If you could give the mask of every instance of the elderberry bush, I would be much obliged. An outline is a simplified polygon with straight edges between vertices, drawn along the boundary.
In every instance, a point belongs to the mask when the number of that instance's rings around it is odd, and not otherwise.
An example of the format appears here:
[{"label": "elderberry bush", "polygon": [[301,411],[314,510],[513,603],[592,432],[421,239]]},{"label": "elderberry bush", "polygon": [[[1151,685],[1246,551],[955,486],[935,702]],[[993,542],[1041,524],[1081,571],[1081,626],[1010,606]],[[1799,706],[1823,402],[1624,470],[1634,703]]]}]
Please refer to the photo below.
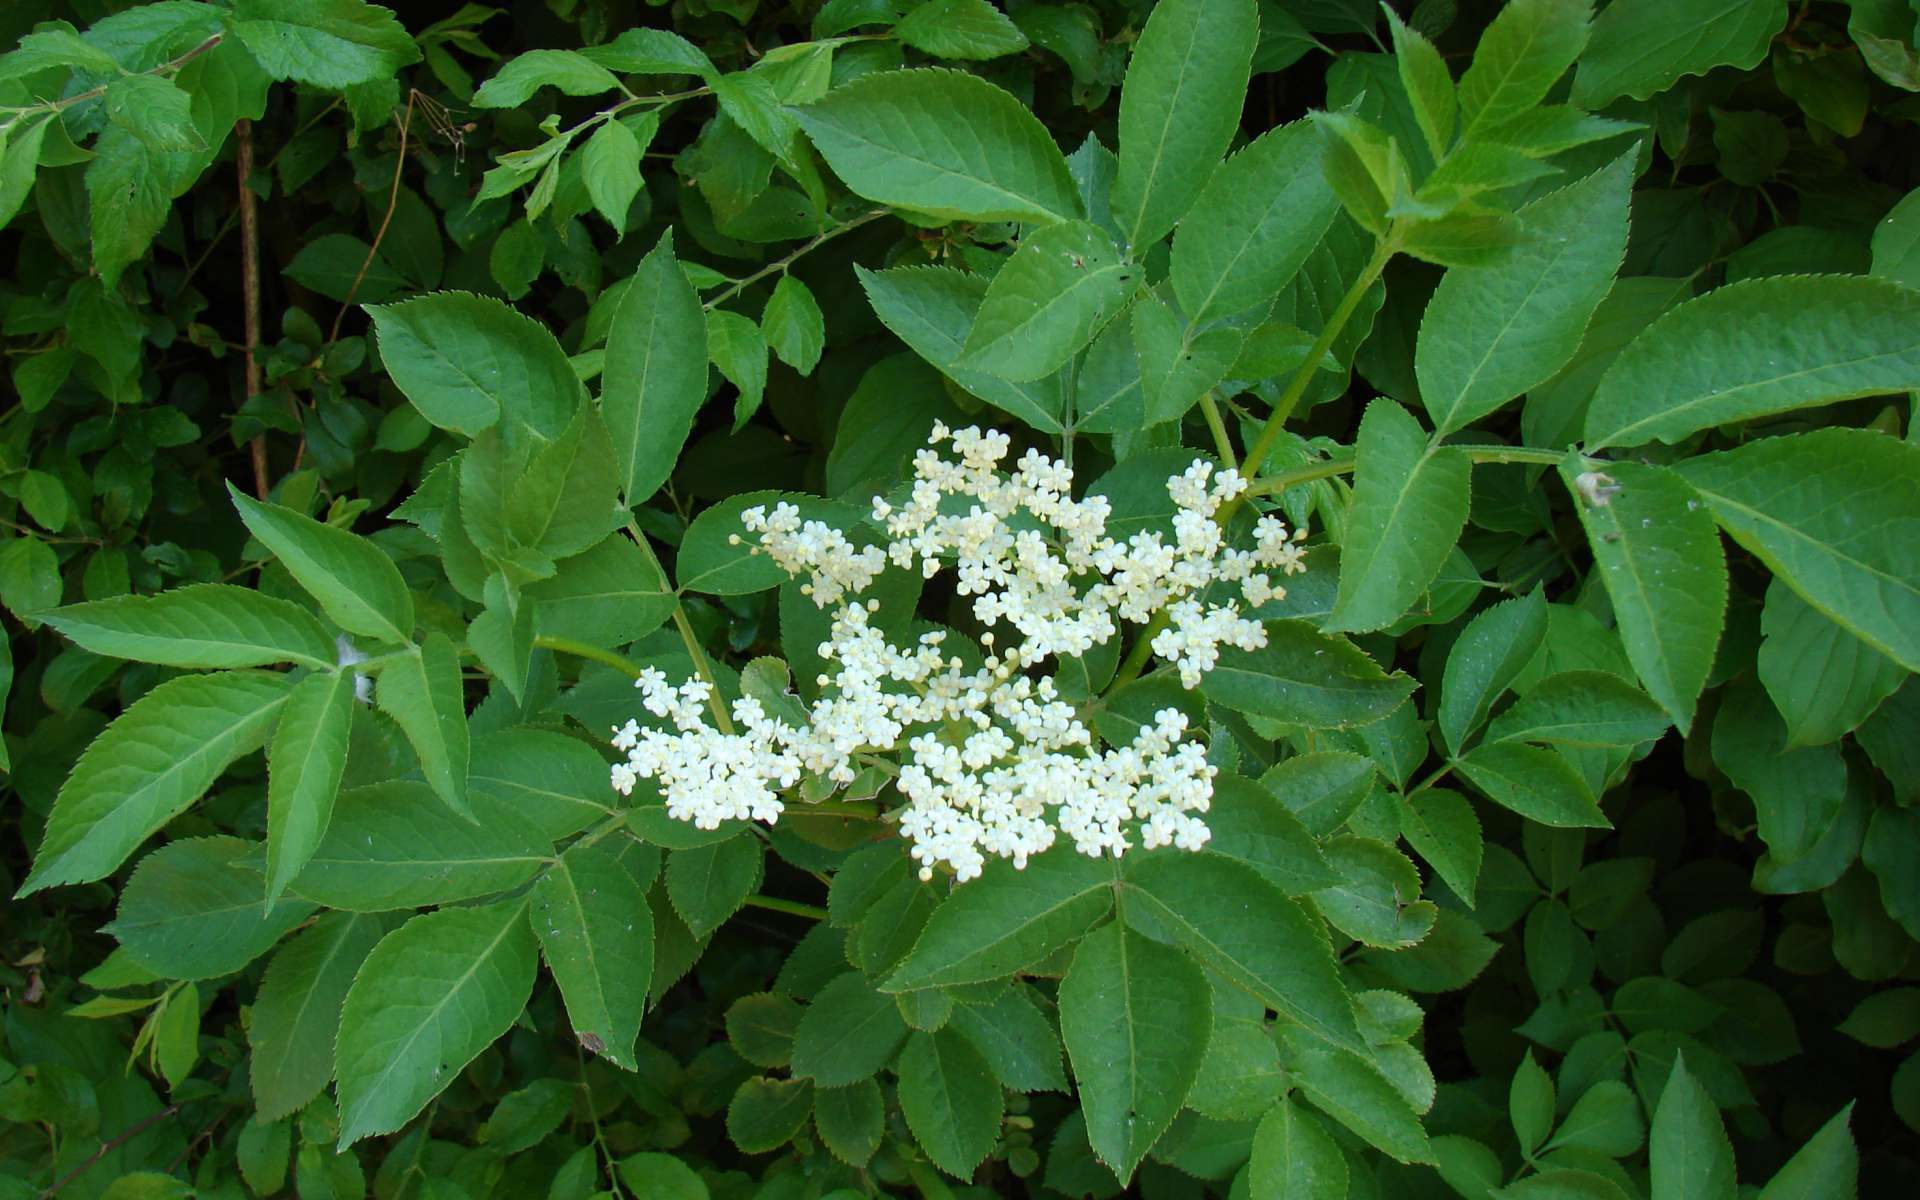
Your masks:
[{"label": "elderberry bush", "polygon": [[1920,1180],[1920,435],[1920,55],[1911,0],[508,0],[383,6],[362,0],[19,0],[0,11],[0,322],[8,379],[0,406],[0,779],[0,1198],[854,1200],[869,1197],[1204,1200],[1771,1200],[1911,1194]]}]

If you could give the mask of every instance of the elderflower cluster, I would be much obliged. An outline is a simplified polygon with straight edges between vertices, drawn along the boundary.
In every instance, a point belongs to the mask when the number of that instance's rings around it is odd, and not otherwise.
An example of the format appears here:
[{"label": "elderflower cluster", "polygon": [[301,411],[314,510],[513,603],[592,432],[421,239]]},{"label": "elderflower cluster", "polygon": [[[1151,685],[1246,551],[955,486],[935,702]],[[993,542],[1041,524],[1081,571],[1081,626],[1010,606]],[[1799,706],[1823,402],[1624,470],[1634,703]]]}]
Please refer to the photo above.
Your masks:
[{"label": "elderflower cluster", "polygon": [[[729,819],[775,820],[783,810],[780,793],[809,778],[845,786],[867,765],[887,771],[908,803],[897,819],[925,879],[942,863],[962,882],[978,875],[990,855],[1021,865],[1064,835],[1081,854],[1118,856],[1134,845],[1202,847],[1215,772],[1178,709],[1162,709],[1127,744],[1102,747],[1041,665],[1048,658],[1077,657],[1116,636],[1122,623],[1169,618],[1150,646],[1191,689],[1216,663],[1222,645],[1254,650],[1265,644],[1264,628],[1240,609],[1284,596],[1273,577],[1303,571],[1302,533],[1267,515],[1255,522],[1251,549],[1229,549],[1217,515],[1248,487],[1238,473],[1198,461],[1166,485],[1176,508],[1172,539],[1144,530],[1119,541],[1107,532],[1113,509],[1104,496],[1072,497],[1072,469],[1031,450],[1005,471],[1010,439],[998,432],[935,426],[930,447],[917,452],[910,492],[898,506],[876,497],[872,517],[886,532],[886,547],[864,546],[788,504],[745,510],[742,523],[776,564],[807,579],[801,590],[834,616],[821,655],[820,695],[801,721],[780,719],[749,695],[731,705],[731,733],[709,725],[710,688],[700,680],[674,685],[654,669],[637,680],[652,726],[629,720],[613,742],[628,758],[612,768],[613,787],[627,795],[642,777],[657,781],[670,815],[710,829]],[[926,631],[910,646],[895,645],[872,623],[879,602],[856,599],[890,563],[931,577],[948,568],[983,626],[984,661],[975,666],[948,648],[946,631]]]}]

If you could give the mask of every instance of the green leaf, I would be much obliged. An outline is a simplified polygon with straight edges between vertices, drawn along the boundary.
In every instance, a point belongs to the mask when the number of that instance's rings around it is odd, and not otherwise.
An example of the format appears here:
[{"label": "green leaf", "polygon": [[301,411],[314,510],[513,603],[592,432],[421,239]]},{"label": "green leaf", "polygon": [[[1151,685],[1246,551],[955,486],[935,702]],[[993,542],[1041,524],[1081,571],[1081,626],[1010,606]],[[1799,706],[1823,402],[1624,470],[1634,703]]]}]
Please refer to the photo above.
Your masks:
[{"label": "green leaf", "polygon": [[568,849],[535,884],[530,900],[530,919],[546,960],[565,1001],[568,1021],[582,1045],[628,1071],[639,1069],[633,1053],[653,970],[653,926],[643,887],[617,855],[604,846],[583,841]]},{"label": "green leaf", "polygon": [[776,356],[803,375],[811,374],[818,363],[825,343],[824,317],[810,289],[791,274],[782,274],[769,298],[761,317],[761,328],[766,341]]},{"label": "green leaf", "polygon": [[740,835],[716,843],[672,852],[668,859],[665,878],[669,900],[697,939],[707,936],[737,912],[760,883],[764,869],[763,845],[755,837]]},{"label": "green leaf", "polygon": [[1495,604],[1472,617],[1448,652],[1435,719],[1449,752],[1456,754],[1485,720],[1490,708],[1537,653],[1547,632],[1549,610],[1539,589],[1528,594]]},{"label": "green leaf", "polygon": [[235,868],[253,845],[234,837],[205,837],[174,841],[143,859],[121,893],[115,921],[107,926],[135,962],[163,978],[187,980],[209,979],[240,970],[311,916],[316,906],[293,899],[262,907],[258,876]]},{"label": "green leaf", "polygon": [[1807,604],[1777,577],[1768,584],[1761,619],[1762,638],[1758,654],[1758,675],[1787,725],[1789,747],[1831,743],[1860,724],[1909,677],[1909,672]]},{"label": "green leaf", "polygon": [[1262,1118],[1253,1135],[1249,1178],[1250,1193],[1255,1196],[1297,1197],[1301,1200],[1341,1200],[1349,1194],[1349,1166],[1345,1156],[1317,1120],[1291,1099],[1283,1099]]},{"label": "green leaf", "polygon": [[1059,990],[1062,1033],[1078,1084],[1090,1141],[1096,1154],[1124,1182],[1177,1115],[1196,1076],[1211,1027],[1211,991],[1200,968],[1187,957],[1112,922],[1082,939]]},{"label": "green leaf", "polygon": [[983,60],[1020,52],[1028,47],[1028,39],[1012,20],[986,0],[929,0],[911,11],[894,26],[893,34],[907,45],[938,58],[954,60]]},{"label": "green leaf", "polygon": [[1768,846],[1770,854],[1783,863],[1807,857],[1841,811],[1847,790],[1846,769],[1836,746],[1787,747],[1786,727],[1760,688],[1741,680],[1725,690],[1713,726],[1711,752],[1715,764],[1752,799],[1760,837]]},{"label": "green leaf", "polygon": [[243,1179],[256,1195],[271,1195],[281,1190],[285,1183],[291,1156],[291,1125],[281,1121],[263,1121],[256,1115],[249,1118],[241,1130],[236,1147],[237,1165]]},{"label": "green leaf", "polygon": [[1712,1099],[1685,1066],[1684,1054],[1676,1054],[1670,1076],[1660,1095],[1652,1123],[1649,1144],[1651,1196],[1659,1200],[1733,1200],[1737,1193],[1733,1151]]},{"label": "green leaf", "polygon": [[1849,1103],[1834,1116],[1783,1165],[1760,1191],[1758,1200],[1851,1200],[1857,1184],[1859,1154],[1849,1128],[1853,1104]]},{"label": "green leaf", "polygon": [[1427,788],[1401,801],[1401,832],[1410,846],[1429,863],[1456,895],[1471,904],[1484,855],[1484,839],[1481,826],[1470,802],[1458,793],[1444,788]]},{"label": "green leaf", "polygon": [[577,1084],[571,1081],[549,1077],[537,1080],[502,1097],[477,1133],[478,1140],[493,1151],[503,1155],[516,1154],[532,1148],[556,1130],[569,1113]]},{"label": "green leaf", "polygon": [[1593,748],[1634,745],[1660,737],[1671,723],[1664,709],[1638,688],[1608,671],[1572,670],[1549,676],[1500,714],[1488,726],[1486,741],[1524,741]]},{"label": "green leaf", "polygon": [[795,1032],[791,1072],[797,1077],[812,1079],[819,1088],[838,1088],[869,1079],[889,1061],[908,1031],[892,996],[877,991],[858,971],[849,971],[830,982],[812,999]]},{"label": "green leaf", "polygon": [[86,165],[85,180],[89,201],[94,266],[104,287],[116,287],[123,271],[143,256],[172,210],[173,182],[166,165],[167,156],[156,154],[126,130],[115,126],[104,131],[94,144],[95,157]]},{"label": "green leaf", "polygon": [[1839,1031],[1866,1045],[1883,1049],[1892,1049],[1920,1035],[1920,987],[1895,987],[1869,995],[1860,1001],[1846,1019],[1837,1026]]},{"label": "green leaf", "polygon": [[493,729],[472,748],[468,781],[472,793],[496,800],[533,824],[550,840],[564,838],[611,814],[617,801],[608,793],[606,760],[582,739],[549,729]]},{"label": "green leaf", "polygon": [[415,917],[380,942],[362,966],[344,1003],[337,1047],[341,1145],[402,1128],[512,1025],[531,994],[538,958],[523,898],[480,908],[450,908]]},{"label": "green leaf", "polygon": [[1920,292],[1868,276],[1767,276],[1731,284],[1681,304],[1656,320],[1620,354],[1601,381],[1588,412],[1586,434],[1590,448],[1639,445],[1649,441],[1677,442],[1703,429],[1840,400],[1920,388]]},{"label": "green leaf", "polygon": [[1217,855],[1182,851],[1129,855],[1123,886],[1123,915],[1129,925],[1154,939],[1178,943],[1233,985],[1257,997],[1316,1036],[1357,1051],[1364,1048],[1349,998],[1339,979],[1323,922],[1283,895],[1249,866]]},{"label": "green leaf", "polygon": [[862,523],[860,509],[802,494],[759,491],[732,496],[703,510],[688,527],[675,567],[681,590],[716,595],[740,595],[766,590],[788,580],[787,572],[764,553],[755,553],[758,544],[741,523],[740,513],[749,507],[762,506],[770,509],[783,502],[798,507],[803,520],[817,520],[842,531],[856,530]]},{"label": "green leaf", "polygon": [[1871,244],[1871,273],[1911,288],[1920,288],[1920,187],[1903,197],[1874,228]]},{"label": "green leaf", "polygon": [[1052,374],[1069,361],[1128,298],[1139,270],[1117,254],[1108,235],[1084,221],[1068,221],[1041,228],[1026,237],[989,283],[962,352],[961,365],[1020,382]]},{"label": "green leaf", "polygon": [[1299,797],[1289,795],[1286,803],[1274,792],[1238,775],[1222,774],[1216,778],[1206,821],[1210,831],[1207,850],[1247,863],[1288,896],[1303,895],[1334,884],[1338,880],[1306,825],[1290,810],[1289,803]]},{"label": "green leaf", "polygon": [[898,1097],[907,1125],[929,1158],[943,1171],[963,1179],[968,1178],[997,1141],[1005,1111],[1005,1096],[983,1058],[966,1040],[947,1030],[936,1033],[915,1032],[900,1055]]},{"label": "green leaf", "polygon": [[1418,600],[1435,578],[1464,528],[1470,500],[1470,463],[1464,451],[1430,442],[1413,417],[1390,398],[1382,397],[1369,404],[1357,437],[1354,493],[1348,513],[1335,608],[1327,627],[1331,630],[1373,630],[1392,625]]},{"label": "green leaf", "polygon": [[697,295],[675,257],[670,230],[643,260],[617,305],[607,337],[607,356],[599,404],[611,435],[625,503],[632,508],[648,500],[672,472],[692,423],[707,394],[706,320]]},{"label": "green leaf", "polygon": [[[627,123],[619,120],[607,120],[586,143],[580,152],[581,174],[596,210],[619,235],[624,233],[628,214],[643,185],[641,170],[643,147],[640,139]],[[657,128],[657,118],[652,124]]]},{"label": "green leaf", "polygon": [[259,65],[271,76],[336,90],[395,77],[402,68],[420,60],[420,50],[389,9],[360,0],[237,0],[233,11],[234,32]]},{"label": "green leaf", "polygon": [[446,291],[395,304],[368,307],[378,339],[381,360],[397,386],[430,423],[469,438],[503,421],[510,431],[523,426],[543,439],[557,435],[574,415],[582,390],[563,349],[545,327],[494,298]]},{"label": "green leaf", "polygon": [[603,540],[613,527],[618,481],[607,428],[594,408],[582,405],[561,435],[535,450],[511,488],[506,505],[506,532],[511,545],[533,549],[552,559],[562,559],[585,550]]},{"label": "green leaf", "polygon": [[352,672],[314,672],[291,689],[268,751],[269,764],[266,899],[271,905],[310,859],[327,829],[346,765],[356,683]]},{"label": "green leaf", "polygon": [[1457,94],[1450,70],[1436,47],[1419,32],[1408,27],[1394,11],[1386,9],[1399,77],[1427,146],[1436,160],[1442,160],[1451,143],[1458,114]]},{"label": "green leaf", "polygon": [[392,559],[368,540],[346,530],[321,523],[288,508],[251,499],[229,484],[229,491],[246,527],[320,604],[328,616],[346,631],[395,643],[408,643],[414,621],[413,598]]},{"label": "green leaf", "polygon": [[99,880],[114,871],[143,841],[195,802],[234,760],[264,746],[289,690],[285,677],[265,672],[238,671],[213,675],[189,675],[162,683],[127,708],[80,756],[54,802],[32,869],[18,894],[23,896],[50,886]]},{"label": "green leaf", "polygon": [[1712,667],[1726,613],[1728,586],[1725,561],[1711,514],[1686,482],[1666,468],[1623,462],[1585,464],[1575,456],[1559,468],[1570,491],[1608,595],[1627,655],[1647,692],[1665,708],[1683,734],[1690,730],[1694,706]]},{"label": "green leaf", "polygon": [[1230,326],[1200,330],[1184,323],[1159,296],[1146,295],[1133,307],[1130,326],[1141,379],[1146,421],[1149,426],[1178,420],[1233,368],[1245,340],[1244,331]]},{"label": "green leaf", "polygon": [[437,796],[461,816],[472,817],[466,792],[470,745],[458,653],[443,633],[431,633],[419,647],[410,646],[385,663],[376,682],[375,699],[380,709],[394,718],[419,756],[421,771]]},{"label": "green leaf", "polygon": [[279,1120],[303,1108],[333,1078],[335,1038],[343,1003],[358,969],[385,931],[382,918],[343,913],[328,913],[281,948],[268,965],[252,1007],[248,1036],[251,1053],[248,1072],[260,1120]]},{"label": "green leaf", "polygon": [[1500,805],[1541,824],[1560,828],[1611,828],[1582,776],[1552,749],[1510,742],[1486,743],[1453,763],[1479,790]]},{"label": "green leaf", "polygon": [[765,337],[757,323],[742,314],[716,309],[706,314],[706,341],[708,356],[718,371],[739,390],[735,403],[734,430],[738,430],[759,407],[765,394],[768,365],[768,348]]},{"label": "green leaf", "polygon": [[34,186],[41,149],[48,128],[57,117],[50,114],[45,118],[27,125],[23,131],[0,144],[0,228],[4,228],[20,210]]},{"label": "green leaf", "polygon": [[1573,101],[1585,109],[1599,109],[1620,97],[1646,100],[1689,75],[1702,75],[1719,66],[1751,68],[1763,60],[1771,43],[1785,26],[1788,10],[1787,0],[1616,0],[1594,21],[1592,43],[1582,59],[1574,82]]},{"label": "green leaf", "polygon": [[551,843],[527,817],[505,804],[478,796],[471,817],[455,816],[424,783],[396,780],[348,789],[340,795],[325,834],[303,871],[292,881],[293,892],[331,907],[351,911],[378,911],[450,903],[519,887],[551,860]]},{"label": "green leaf", "polygon": [[973,1044],[990,1065],[1001,1085],[1019,1091],[1067,1091],[1067,1082],[1061,1064],[1060,1036],[1030,997],[1030,990],[1011,984],[990,1004],[956,1004],[949,1021],[949,1027]]},{"label": "green leaf", "polygon": [[1113,874],[1108,865],[1079,853],[1064,843],[1029,860],[1021,870],[1003,858],[990,862],[980,877],[959,888],[935,911],[908,955],[881,986],[889,992],[990,981],[1011,975],[1073,942],[1111,909]]},{"label": "green leaf", "polygon": [[1503,8],[1482,33],[1472,61],[1458,84],[1460,132],[1463,141],[1504,125],[1533,111],[1588,44],[1591,0],[1515,0]]},{"label": "green leaf", "polygon": [[[518,54],[476,90],[469,103],[478,108],[513,108],[521,106],[540,88],[553,87],[568,96],[591,96],[618,89],[621,85],[614,73],[574,50],[535,49]],[[612,127],[616,122],[609,121],[602,128]]]},{"label": "green leaf", "polygon": [[1319,166],[1319,134],[1308,122],[1296,122],[1265,133],[1219,166],[1174,235],[1170,274],[1174,292],[1192,323],[1242,311],[1261,303],[1293,279],[1328,229],[1339,206]]},{"label": "green leaf", "polygon": [[729,1045],[743,1058],[757,1066],[768,1068],[783,1068],[790,1064],[794,1034],[804,1009],[791,998],[773,993],[756,993],[741,998],[729,1006],[725,1015],[725,1026]]},{"label": "green leaf", "polygon": [[615,533],[591,548],[560,563],[553,577],[527,585],[522,595],[534,605],[540,633],[601,646],[623,646],[656,629],[672,614],[676,597],[654,559],[623,533]]},{"label": "green leaf", "polygon": [[234,585],[202,584],[172,589],[153,596],[126,595],[36,614],[90,653],[192,669],[248,667],[284,662],[331,670],[337,653],[325,630],[300,606]]},{"label": "green leaf", "polygon": [[1311,895],[1313,904],[1337,930],[1364,945],[1400,949],[1416,944],[1431,930],[1437,915],[1434,903],[1418,899],[1422,884],[1416,866],[1394,847],[1368,837],[1346,836],[1330,840],[1324,847],[1328,861],[1339,881]]},{"label": "green leaf", "polygon": [[1704,498],[1720,525],[1816,610],[1911,671],[1920,667],[1920,565],[1911,551],[1920,509],[1920,447],[1868,430],[1830,428],[1751,443],[1738,449],[1693,458],[1676,468]]},{"label": "green leaf", "polygon": [[1612,286],[1626,249],[1628,199],[1635,163],[1630,154],[1579,181],[1523,206],[1517,214],[1527,236],[1490,266],[1455,266],[1444,275],[1425,311],[1416,345],[1415,366],[1422,401],[1440,436],[1466,427],[1550,378],[1575,355],[1592,316]]},{"label": "green leaf", "polygon": [[756,1077],[744,1081],[735,1092],[726,1112],[726,1128],[736,1147],[747,1154],[765,1153],[786,1145],[806,1124],[812,1112],[814,1089],[810,1081]]},{"label": "green leaf", "polygon": [[1301,621],[1267,622],[1268,645],[1259,651],[1224,650],[1216,667],[1204,677],[1199,691],[1211,701],[1242,712],[1312,728],[1348,728],[1376,721],[1398,707],[1413,691],[1415,682],[1404,674],[1385,674],[1371,658],[1342,638],[1322,633]]},{"label": "green leaf", "polygon": [[1625,1082],[1610,1079],[1598,1082],[1580,1096],[1559,1126],[1548,1146],[1550,1150],[1566,1149],[1591,1152],[1619,1159],[1638,1150],[1647,1135],[1639,1101]]},{"label": "green leaf", "polygon": [[851,1166],[864,1167],[878,1150],[885,1132],[886,1106],[878,1085],[869,1079],[846,1087],[815,1089],[813,1119],[820,1140],[835,1157]]},{"label": "green leaf", "polygon": [[870,200],[952,220],[977,221],[1009,220],[1046,223],[1080,216],[1080,202],[1064,159],[1045,127],[1013,96],[984,79],[944,68],[870,72],[832,90],[820,101],[793,112],[836,174],[857,194]]},{"label": "green leaf", "polygon": [[855,270],[874,312],[885,326],[929,363],[963,389],[1015,417],[1041,433],[1062,433],[1066,395],[1058,377],[1015,383],[984,371],[970,370],[958,365],[966,338],[990,284],[978,275],[940,267],[907,267],[875,272],[856,265]]},{"label": "green leaf", "polygon": [[660,1200],[708,1200],[710,1193],[706,1184],[693,1168],[674,1155],[654,1152],[641,1152],[622,1158],[617,1165],[620,1180],[632,1194]]},{"label": "green leaf", "polygon": [[1523,1154],[1531,1155],[1545,1140],[1553,1125],[1555,1110],[1555,1095],[1552,1080],[1536,1062],[1529,1051],[1517,1069],[1510,1085],[1508,1105],[1510,1120]]},{"label": "green leaf", "polygon": [[1307,1100],[1381,1151],[1400,1162],[1434,1162],[1434,1154],[1416,1113],[1402,1094],[1361,1054],[1313,1039],[1302,1027],[1281,1025],[1277,1030],[1289,1076]]},{"label": "green leaf", "polygon": [[1241,114],[1259,28],[1257,6],[1250,0],[1168,0],[1154,7],[1134,47],[1121,95],[1118,117],[1118,169],[1112,188],[1112,213],[1132,252],[1143,254],[1185,215],[1230,144]]}]

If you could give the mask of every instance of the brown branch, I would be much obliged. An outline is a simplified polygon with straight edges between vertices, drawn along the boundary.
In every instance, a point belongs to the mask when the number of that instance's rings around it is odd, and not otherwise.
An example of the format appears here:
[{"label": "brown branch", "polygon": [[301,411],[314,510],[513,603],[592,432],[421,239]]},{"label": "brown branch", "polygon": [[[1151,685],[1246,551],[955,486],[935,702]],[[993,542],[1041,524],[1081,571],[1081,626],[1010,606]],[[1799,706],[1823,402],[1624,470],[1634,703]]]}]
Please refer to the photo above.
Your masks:
[{"label": "brown branch", "polygon": [[[238,180],[238,201],[242,248],[245,396],[249,404],[261,392],[261,372],[257,357],[260,340],[260,298],[258,232],[255,199],[249,183],[253,168],[252,121],[242,118],[236,124],[236,168]],[[256,495],[262,501],[267,500],[270,488],[265,437],[262,431],[249,442]]]},{"label": "brown branch", "polygon": [[176,1115],[180,1110],[180,1105],[173,1104],[139,1121],[109,1141],[103,1143],[98,1150],[40,1193],[38,1200],[48,1200],[110,1153],[155,1125]]},{"label": "brown branch", "polygon": [[393,174],[388,206],[366,256],[350,287],[334,320],[328,339],[330,343],[338,340],[341,324],[375,258],[387,232],[397,206],[397,199],[406,157],[410,125],[416,99],[422,94],[416,89],[410,89],[407,104],[400,124],[398,154]]}]

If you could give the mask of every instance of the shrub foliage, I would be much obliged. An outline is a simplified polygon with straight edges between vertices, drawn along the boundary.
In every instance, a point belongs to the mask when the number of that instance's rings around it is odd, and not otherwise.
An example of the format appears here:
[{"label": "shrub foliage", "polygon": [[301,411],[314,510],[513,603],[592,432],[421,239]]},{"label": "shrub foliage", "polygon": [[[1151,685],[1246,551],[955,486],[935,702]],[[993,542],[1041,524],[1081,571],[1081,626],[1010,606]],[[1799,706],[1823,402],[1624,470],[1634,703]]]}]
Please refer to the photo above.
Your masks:
[{"label": "shrub foliage", "polygon": [[[1920,2],[1811,0],[1025,0],[531,0],[382,7],[359,0],[17,0],[0,18],[0,217],[13,268],[0,285],[9,397],[0,416],[5,806],[0,812],[0,1196],[405,1198],[1310,1197],[1717,1200],[1899,1194],[1920,1179],[1920,683],[1920,179]],[[1145,617],[1050,665],[1058,699],[1115,753],[1170,713],[1213,771],[1206,843],[1090,858],[1067,846],[954,874],[911,817],[904,749],[781,782],[778,820],[685,820],[674,787],[618,776],[638,678],[691,686],[692,704],[802,721],[825,687],[831,614],[742,524],[780,503],[875,546],[928,438],[977,425],[1072,469],[1072,498],[1105,497],[1115,538],[1189,536],[1166,484],[1194,463],[1250,481],[1215,514],[1230,543],[1265,515],[1306,533],[1304,566],[1190,687],[1174,651],[1194,614]],[[1017,682],[964,580],[889,567],[871,585],[873,626]]]}]

